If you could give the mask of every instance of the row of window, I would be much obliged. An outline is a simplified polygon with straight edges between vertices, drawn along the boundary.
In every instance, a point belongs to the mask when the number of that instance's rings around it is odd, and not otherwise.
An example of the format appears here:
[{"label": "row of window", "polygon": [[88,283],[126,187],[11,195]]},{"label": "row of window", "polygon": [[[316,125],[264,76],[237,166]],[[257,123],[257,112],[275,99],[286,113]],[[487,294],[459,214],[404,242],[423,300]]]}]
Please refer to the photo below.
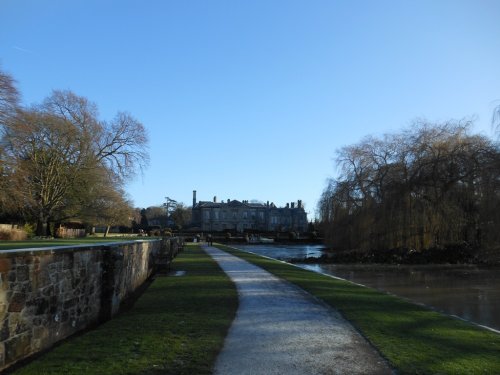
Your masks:
[{"label": "row of window", "polygon": [[[211,211],[205,210],[203,213],[203,221],[208,222],[212,221],[213,223],[224,221],[238,221],[238,212],[231,212],[230,215],[228,213],[224,212],[219,213],[219,211],[214,210],[211,218]],[[281,224],[286,225],[290,225],[294,220],[290,217],[284,217],[273,215],[269,219],[269,224],[276,226]],[[265,216],[264,212],[259,212],[258,215],[259,218],[258,223],[265,223]],[[299,217],[294,221],[299,225],[305,223],[305,219]],[[242,213],[242,220],[249,220],[248,214]],[[255,222],[257,217],[252,215],[251,220]]]},{"label": "row of window", "polygon": [[[203,211],[204,219],[209,221],[211,217],[211,212],[213,212],[213,220],[219,220],[238,219],[238,210],[234,210],[229,212],[227,211],[221,211],[217,209],[212,211],[206,210]],[[254,220],[258,217],[262,222],[265,217],[265,213],[261,211],[257,213],[254,209],[253,211],[242,211],[242,219],[246,220],[250,218]]]}]

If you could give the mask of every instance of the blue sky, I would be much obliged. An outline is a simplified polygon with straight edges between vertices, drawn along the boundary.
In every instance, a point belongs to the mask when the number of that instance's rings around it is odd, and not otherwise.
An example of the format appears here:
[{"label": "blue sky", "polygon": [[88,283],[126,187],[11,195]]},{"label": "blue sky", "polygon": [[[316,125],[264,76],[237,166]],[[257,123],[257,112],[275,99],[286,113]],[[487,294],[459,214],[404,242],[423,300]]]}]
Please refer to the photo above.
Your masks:
[{"label": "blue sky", "polygon": [[295,1],[291,0],[239,1],[180,0],[176,1],[32,0],[0,0],[0,67],[16,79],[25,104],[39,103],[55,89],[69,89],[97,103],[102,119],[111,119],[117,111],[128,111],[145,125],[149,132],[151,162],[148,169],[127,186],[128,193],[138,208],[161,204],[167,196],[190,205],[193,190],[197,190],[199,200],[228,199],[272,201],[279,206],[302,198],[311,219],[327,178],[335,175],[333,158],[340,147],[358,142],[365,136],[399,131],[419,117],[434,122],[467,117],[475,119],[475,131],[492,137],[491,121],[492,111],[500,102],[500,1],[493,0]]}]

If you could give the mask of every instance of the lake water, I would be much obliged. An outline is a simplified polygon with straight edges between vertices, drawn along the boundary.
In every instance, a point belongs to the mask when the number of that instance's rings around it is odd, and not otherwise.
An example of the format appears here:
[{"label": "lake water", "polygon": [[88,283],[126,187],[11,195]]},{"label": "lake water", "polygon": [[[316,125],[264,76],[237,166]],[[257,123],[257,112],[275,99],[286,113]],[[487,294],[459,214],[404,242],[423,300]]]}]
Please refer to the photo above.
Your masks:
[{"label": "lake water", "polygon": [[237,245],[238,248],[276,259],[283,260],[289,260],[295,258],[318,257],[322,255],[324,250],[324,245],[281,245],[277,244],[275,245]]},{"label": "lake water", "polygon": [[[459,266],[451,265],[396,265],[320,264],[297,264],[302,267],[310,270],[335,276],[403,297],[418,303],[424,304],[444,313],[457,316],[500,331],[500,267]],[[277,259],[284,260],[308,256],[320,256],[323,250],[322,246],[290,246],[248,245],[240,248]]]}]

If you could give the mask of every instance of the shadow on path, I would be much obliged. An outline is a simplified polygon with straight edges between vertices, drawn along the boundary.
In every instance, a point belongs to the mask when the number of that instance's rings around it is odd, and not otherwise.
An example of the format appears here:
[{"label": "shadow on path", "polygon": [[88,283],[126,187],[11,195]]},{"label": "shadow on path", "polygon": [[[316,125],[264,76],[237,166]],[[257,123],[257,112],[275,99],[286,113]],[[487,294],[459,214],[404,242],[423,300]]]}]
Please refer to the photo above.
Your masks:
[{"label": "shadow on path", "polygon": [[354,328],[334,310],[328,307],[301,289],[248,262],[213,247],[204,247],[205,251],[215,260],[234,282],[238,289],[240,305],[235,319],[226,338],[224,347],[217,360],[214,373],[219,375],[230,374],[392,374],[390,367]]}]

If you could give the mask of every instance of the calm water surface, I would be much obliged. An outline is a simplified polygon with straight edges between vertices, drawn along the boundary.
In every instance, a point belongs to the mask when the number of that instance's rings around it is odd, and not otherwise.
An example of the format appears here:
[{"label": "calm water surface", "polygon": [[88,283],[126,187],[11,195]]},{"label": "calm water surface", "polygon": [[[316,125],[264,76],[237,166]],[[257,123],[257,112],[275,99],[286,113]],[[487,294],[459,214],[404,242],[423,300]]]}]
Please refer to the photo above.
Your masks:
[{"label": "calm water surface", "polygon": [[324,249],[323,245],[277,245],[237,245],[238,248],[276,259],[283,260],[289,260],[294,258],[317,257],[322,256]]},{"label": "calm water surface", "polygon": [[[500,331],[500,267],[457,266],[451,265],[378,265],[298,264],[303,268],[332,275],[400,296],[432,307],[447,314],[454,315]],[[322,254],[323,248],[319,246],[313,246],[314,250],[305,245],[301,251],[300,246],[291,246],[288,254],[286,245],[273,250],[274,246],[245,246],[246,250],[278,259],[284,260],[303,256],[317,256]],[[317,255],[308,255],[313,252]]]}]

